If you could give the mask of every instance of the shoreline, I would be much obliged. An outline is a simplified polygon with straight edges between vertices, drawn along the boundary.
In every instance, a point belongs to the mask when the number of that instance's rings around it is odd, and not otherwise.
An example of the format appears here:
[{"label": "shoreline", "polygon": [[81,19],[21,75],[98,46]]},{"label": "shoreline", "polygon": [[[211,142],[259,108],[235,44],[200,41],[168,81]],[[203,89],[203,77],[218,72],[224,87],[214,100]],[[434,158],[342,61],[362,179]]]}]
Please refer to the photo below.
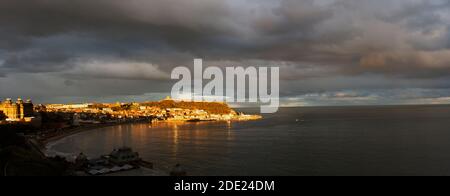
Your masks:
[{"label": "shoreline", "polygon": [[[124,122],[120,123],[100,124],[97,125],[82,126],[66,130],[62,133],[56,136],[49,137],[44,139],[30,139],[30,143],[36,150],[38,152],[44,157],[50,157],[48,153],[48,147],[52,142],[56,142],[58,141],[76,134],[103,128],[111,127],[130,124],[144,123],[146,122]],[[140,165],[140,167],[130,170],[110,173],[102,176],[169,176],[168,172],[161,170],[153,168],[148,167],[144,165]],[[87,175],[89,174],[81,174],[81,176]]]},{"label": "shoreline", "polygon": [[47,156],[48,154],[47,152],[49,144],[53,142],[56,142],[65,138],[81,133],[94,130],[123,125],[139,123],[147,123],[142,121],[140,122],[135,121],[137,122],[126,122],[116,123],[100,124],[88,125],[71,128],[69,128],[56,135],[52,136],[45,136],[42,138],[29,138],[27,139],[31,140],[35,147],[38,148],[41,153]]},{"label": "shoreline", "polygon": [[[45,148],[49,143],[57,141],[76,134],[84,132],[93,130],[122,125],[133,124],[145,123],[149,123],[151,124],[153,122],[149,122],[137,121],[135,122],[128,122],[116,123],[102,124],[83,126],[78,127],[69,129],[62,132],[61,134],[53,136],[43,139],[37,139],[37,141],[43,145]],[[260,120],[263,118],[262,117],[258,115],[247,115],[246,117],[239,119],[240,118],[228,120],[206,120],[194,121],[190,122],[189,120],[170,120],[154,121],[157,122],[168,122],[166,123],[175,122],[189,123],[204,122],[229,122],[227,121],[236,122],[249,121]]]},{"label": "shoreline", "polygon": [[[130,123],[131,125],[131,122],[128,122],[124,123],[119,123],[103,124],[86,126],[82,126],[68,129],[57,135],[48,137],[43,139],[44,138],[28,138],[28,139],[33,147],[34,148],[41,154],[46,157],[49,157],[48,151],[48,147],[50,143],[58,141],[76,134],[85,132],[93,130],[122,125]],[[135,123],[137,122],[132,122]]]},{"label": "shoreline", "polygon": [[94,125],[82,126],[68,129],[57,135],[48,137],[49,138],[41,139],[37,139],[43,146],[47,146],[49,143],[57,141],[76,134],[88,131],[110,127],[128,124],[138,123],[140,122],[125,122],[123,123],[118,123],[102,124]]},{"label": "shoreline", "polygon": [[[78,127],[69,128],[59,132],[55,135],[51,135],[41,138],[37,139],[33,139],[33,142],[37,148],[45,157],[49,157],[53,155],[51,147],[53,144],[53,142],[57,142],[73,135],[89,131],[111,127],[124,125],[135,124],[152,124],[154,123],[143,121],[132,121],[128,122],[115,123],[101,124],[96,124],[86,125]],[[135,169],[128,171],[115,172],[107,175],[118,176],[169,176],[168,171],[161,168],[148,168],[141,165],[141,168]],[[245,115],[244,118],[228,120],[219,120],[203,121],[199,121],[199,123],[204,122],[222,123],[225,122],[234,122],[247,121],[258,120],[262,118],[258,115]],[[163,121],[157,121],[157,123],[181,123],[190,124],[197,123],[197,121],[192,122],[186,121],[172,121],[167,120]],[[66,155],[60,155],[64,157]]]}]

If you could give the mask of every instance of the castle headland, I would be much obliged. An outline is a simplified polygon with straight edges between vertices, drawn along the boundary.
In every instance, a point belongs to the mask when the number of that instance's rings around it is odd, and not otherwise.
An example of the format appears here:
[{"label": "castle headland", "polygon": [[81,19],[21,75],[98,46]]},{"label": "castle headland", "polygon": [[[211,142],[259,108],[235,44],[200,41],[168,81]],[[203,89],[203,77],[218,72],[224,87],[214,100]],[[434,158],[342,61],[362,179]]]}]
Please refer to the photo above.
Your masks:
[{"label": "castle headland", "polygon": [[38,109],[47,112],[69,113],[73,114],[73,121],[75,125],[82,123],[96,123],[126,121],[132,119],[143,119],[148,118],[154,121],[187,121],[191,122],[198,121],[219,121],[242,120],[253,120],[260,119],[262,116],[254,115],[246,115],[242,113],[239,113],[230,108],[227,103],[211,102],[196,102],[174,101],[169,97],[161,101],[155,102],[131,103],[100,103],[70,104],[55,104],[43,105]]}]

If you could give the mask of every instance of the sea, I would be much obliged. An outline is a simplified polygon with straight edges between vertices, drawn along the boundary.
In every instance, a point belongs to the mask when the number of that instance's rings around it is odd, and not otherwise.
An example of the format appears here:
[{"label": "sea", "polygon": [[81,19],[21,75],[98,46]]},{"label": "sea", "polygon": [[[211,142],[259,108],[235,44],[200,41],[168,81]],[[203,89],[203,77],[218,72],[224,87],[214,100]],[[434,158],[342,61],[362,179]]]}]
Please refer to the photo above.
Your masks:
[{"label": "sea", "polygon": [[[425,175],[450,175],[450,105],[430,105],[428,106],[373,106],[281,108],[277,113],[264,115],[263,120],[251,121],[217,122],[167,123],[146,123],[123,125],[82,132],[48,144],[47,153],[73,158],[81,152],[92,158],[109,153],[114,149],[126,146],[131,147],[146,161],[153,162],[156,168],[169,172],[175,164],[180,164],[190,175],[197,176],[334,176]],[[248,113],[258,113],[257,109],[239,109]]]}]

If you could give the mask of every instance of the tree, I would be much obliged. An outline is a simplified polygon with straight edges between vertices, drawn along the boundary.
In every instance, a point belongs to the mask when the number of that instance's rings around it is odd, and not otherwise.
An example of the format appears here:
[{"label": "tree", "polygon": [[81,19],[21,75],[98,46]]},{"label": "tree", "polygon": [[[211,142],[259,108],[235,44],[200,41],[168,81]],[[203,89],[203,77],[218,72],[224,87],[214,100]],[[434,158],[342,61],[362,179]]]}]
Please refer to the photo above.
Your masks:
[{"label": "tree", "polygon": [[0,112],[0,121],[5,120],[7,118],[5,114],[1,111]]}]

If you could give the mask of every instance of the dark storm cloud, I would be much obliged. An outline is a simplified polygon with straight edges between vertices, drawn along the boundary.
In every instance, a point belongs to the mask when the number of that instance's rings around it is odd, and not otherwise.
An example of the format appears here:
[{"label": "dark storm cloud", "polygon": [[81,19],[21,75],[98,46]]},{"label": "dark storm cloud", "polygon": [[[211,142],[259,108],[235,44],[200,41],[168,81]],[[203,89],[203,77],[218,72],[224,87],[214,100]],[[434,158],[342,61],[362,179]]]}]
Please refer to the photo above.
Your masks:
[{"label": "dark storm cloud", "polygon": [[[8,51],[4,58],[6,67],[13,71],[15,69],[21,71],[58,71],[56,65],[66,68],[74,66],[72,60],[98,55],[105,56],[122,57],[126,59],[135,58],[132,54],[144,50],[154,50],[164,52],[195,50],[197,45],[202,44],[202,39],[209,34],[219,35],[221,31],[227,31],[226,26],[215,25],[225,13],[221,2],[213,2],[202,0],[188,1],[141,1],[137,0],[129,1],[107,0],[90,1],[86,0],[72,1],[41,0],[23,1],[7,0],[0,2],[0,24],[2,28],[0,35],[6,38],[0,41],[0,47]],[[206,15],[214,15],[215,17],[203,17]],[[66,39],[53,39],[62,36]],[[81,39],[82,43],[73,42]],[[87,39],[92,42],[82,42]],[[88,49],[91,54],[85,54]]]},{"label": "dark storm cloud", "polygon": [[[50,0],[17,1],[6,0],[0,3],[0,23],[2,27],[1,33],[5,38],[0,43],[3,49],[10,50],[5,59],[6,67],[27,71],[57,70],[66,64],[74,66],[66,61],[88,56],[81,51],[87,50],[100,56],[118,56],[126,59],[143,60],[141,56],[135,56],[140,51],[163,51],[174,56],[181,52],[211,59],[224,59],[231,60],[254,59],[326,65],[335,64],[342,68],[343,73],[368,71],[392,74],[401,74],[410,75],[411,68],[418,69],[432,67],[439,74],[447,71],[448,34],[447,1],[401,1],[338,0],[334,1],[292,0],[281,0],[274,3],[251,1],[218,1],[196,0],[189,1],[171,0],[133,0],[129,1],[109,0],[88,1]],[[46,46],[55,43],[51,38],[46,42],[36,42],[36,40],[66,34],[72,35],[72,39],[82,39],[88,37],[96,41],[81,45],[76,43],[64,44],[59,43],[58,48]],[[152,59],[159,59],[156,54]],[[437,62],[430,60],[438,58]]]},{"label": "dark storm cloud", "polygon": [[[163,82],[174,66],[192,65],[192,58],[203,57],[209,65],[280,65],[283,88],[282,95],[292,97],[314,93],[331,93],[345,90],[366,91],[376,89],[413,88],[450,88],[450,84],[444,79],[450,75],[450,4],[443,0],[275,0],[126,0],[1,0],[0,5],[0,78],[14,84],[14,74],[35,74],[52,75],[45,80],[58,81],[62,87],[74,87],[99,80],[107,82],[89,87],[89,92],[110,95],[117,91],[103,90],[111,80],[120,83],[122,93],[142,95],[151,91],[162,92],[161,88],[145,83],[151,81]],[[138,91],[124,90],[139,85]],[[3,89],[0,96],[6,96],[9,92]],[[46,85],[45,81],[37,80],[36,84]],[[147,84],[148,90],[143,89]]]}]

